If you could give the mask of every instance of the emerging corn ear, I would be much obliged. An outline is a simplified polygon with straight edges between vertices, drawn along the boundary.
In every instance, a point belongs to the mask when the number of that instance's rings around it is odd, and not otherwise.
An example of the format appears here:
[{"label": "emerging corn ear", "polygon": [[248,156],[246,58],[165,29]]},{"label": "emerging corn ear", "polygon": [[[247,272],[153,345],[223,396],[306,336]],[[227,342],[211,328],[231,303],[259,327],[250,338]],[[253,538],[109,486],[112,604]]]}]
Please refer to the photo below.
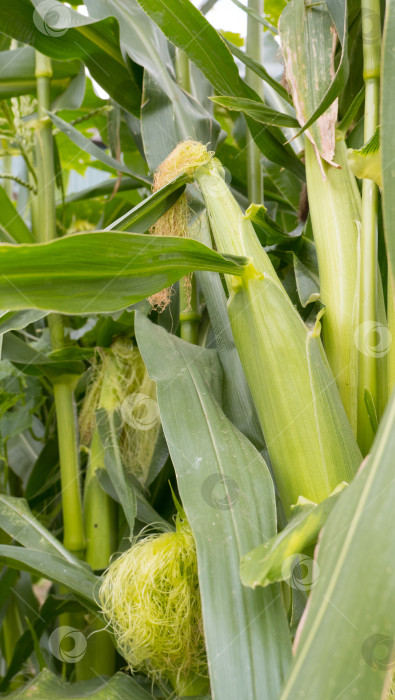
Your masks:
[{"label": "emerging corn ear", "polygon": [[146,537],[134,543],[132,547],[112,562],[105,575],[99,594],[103,612],[113,629],[119,649],[132,670],[142,670],[155,678],[163,678],[169,681],[180,695],[196,695],[208,691],[208,675],[200,600],[195,541],[189,525],[185,518],[177,515],[176,531]]},{"label": "emerging corn ear", "polygon": [[355,333],[358,333],[359,318],[358,243],[358,227],[361,221],[361,197],[354,178],[347,164],[345,140],[339,136],[336,142],[335,159],[342,169],[336,169],[324,163],[319,164],[317,156],[308,138],[305,142],[306,171],[310,213],[319,265],[321,298],[326,307],[326,312],[323,319],[323,340],[328,360],[332,370],[347,414],[355,435],[357,431],[357,410],[358,354]]},{"label": "emerging corn ear", "polygon": [[252,262],[244,278],[227,278],[230,294],[228,310],[235,341],[258,413],[265,437],[279,491],[286,513],[301,495],[317,503],[327,497],[341,481],[349,481],[358,469],[361,457],[321,346],[318,323],[313,331],[308,330],[288,297],[266,253],[259,243],[251,222],[245,218],[223,178],[222,167],[217,159],[213,158],[195,170],[194,177],[203,194],[217,248],[221,252],[233,253],[250,257]]}]

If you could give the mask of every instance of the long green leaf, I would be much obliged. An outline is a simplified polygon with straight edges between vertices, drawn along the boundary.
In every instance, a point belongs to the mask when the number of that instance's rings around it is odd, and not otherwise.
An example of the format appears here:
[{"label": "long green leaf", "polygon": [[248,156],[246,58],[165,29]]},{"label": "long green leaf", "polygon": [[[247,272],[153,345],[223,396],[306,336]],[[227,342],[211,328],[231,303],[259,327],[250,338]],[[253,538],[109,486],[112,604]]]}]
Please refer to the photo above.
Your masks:
[{"label": "long green leaf", "polygon": [[3,187],[0,186],[0,238],[4,239],[8,242],[26,243],[30,243],[34,241],[33,235],[17,211],[15,207],[7,195]]},{"label": "long green leaf", "polygon": [[69,563],[66,559],[51,553],[37,549],[28,548],[9,545],[0,545],[0,560],[12,568],[20,569],[34,573],[65,586],[70,590],[87,601],[96,605],[95,590],[100,580],[90,571],[74,564]]},{"label": "long green leaf", "polygon": [[1,31],[5,34],[33,47],[54,59],[61,61],[73,59],[80,59],[86,64],[92,76],[111,96],[117,102],[139,117],[141,100],[141,89],[137,75],[126,67],[119,45],[119,27],[117,21],[113,18],[98,21],[80,14],[57,0],[51,0],[50,6],[40,0],[15,0],[2,6]]},{"label": "long green leaf", "polygon": [[31,308],[79,314],[119,310],[139,301],[169,286],[190,272],[197,270],[209,270],[242,276],[248,262],[246,258],[220,255],[198,242],[188,239],[161,237],[115,232],[95,232],[64,237],[42,244],[13,246],[4,244],[0,246],[1,265],[2,273],[0,279],[0,307],[15,310]]},{"label": "long green leaf", "polygon": [[140,203],[129,212],[124,215],[108,226],[106,230],[111,230],[115,228],[122,231],[127,230],[137,233],[144,233],[176,202],[183,192],[188,178],[185,174],[181,174],[176,178]]},{"label": "long green leaf", "polygon": [[241,111],[248,115],[260,123],[271,124],[278,126],[296,127],[300,124],[294,117],[277,111],[268,107],[262,102],[244,98],[240,98],[225,96],[216,96],[211,98],[214,102],[227,108],[227,109]]},{"label": "long green leaf", "polygon": [[[117,178],[110,178],[97,184],[87,188],[70,193],[65,199],[65,204],[69,204],[75,202],[107,195],[113,193],[117,182]],[[141,180],[130,176],[124,176],[121,180],[117,188],[117,192],[127,191],[136,189],[142,186]]]},{"label": "long green leaf", "polygon": [[49,112],[49,116],[56,127],[69,138],[76,145],[82,150],[88,153],[93,157],[101,162],[117,171],[121,172],[133,177],[136,180],[140,182],[140,186],[146,186],[150,187],[151,183],[150,179],[132,171],[127,166],[108,155],[104,151],[91,141],[75,128],[56,115]]},{"label": "long green leaf", "polygon": [[290,95],[283,85],[272,78],[265,68],[255,60],[224,37],[225,42],[232,54],[249,68],[262,78],[262,80],[272,87],[283,99],[292,104],[292,99]]},{"label": "long green leaf", "polygon": [[392,522],[395,485],[393,470],[393,458],[395,447],[395,394],[393,394],[381,423],[370,455],[354,481],[340,497],[326,524],[319,544],[317,562],[319,575],[317,583],[312,592],[307,615],[300,631],[295,660],[280,700],[297,700],[308,697],[329,700],[339,697],[384,698],[383,690],[393,667],[393,650],[395,630],[395,581],[392,575],[395,557],[395,543],[392,530],[387,524]]},{"label": "long green leaf", "polygon": [[96,423],[98,428],[99,434],[105,453],[104,460],[107,472],[123,510],[130,529],[131,537],[133,534],[134,525],[136,514],[136,495],[127,480],[122,462],[118,439],[119,429],[122,422],[118,413],[109,413],[104,409],[100,409],[96,414]]},{"label": "long green leaf", "polygon": [[[139,0],[140,4],[151,18],[155,21],[169,39],[177,46],[185,51],[193,62],[198,66],[211,83],[218,94],[258,100],[257,94],[242,81],[230,52],[221,37],[205,18],[189,0]],[[282,132],[276,127],[262,126],[248,117],[247,121],[252,135],[262,152],[270,159],[291,170],[303,180],[304,174],[303,166],[290,147],[283,145],[284,139]]]},{"label": "long green leaf", "polygon": [[196,540],[204,627],[213,696],[218,700],[269,700],[278,696],[289,658],[290,648],[289,634],[279,588],[275,586],[255,591],[242,587],[239,576],[239,559],[249,550],[251,543],[274,534],[276,525],[274,491],[270,474],[262,458],[252,445],[229,421],[220,408],[222,373],[216,353],[186,343],[153,324],[140,314],[136,314],[135,326],[138,343],[151,377],[157,381],[158,399],[163,427],[176,473],[182,501]]},{"label": "long green leaf", "polygon": [[92,680],[69,683],[45,668],[41,673],[23,688],[19,688],[8,696],[10,700],[103,700],[152,700],[153,696],[145,690],[131,677],[119,672],[109,679],[96,678]]}]

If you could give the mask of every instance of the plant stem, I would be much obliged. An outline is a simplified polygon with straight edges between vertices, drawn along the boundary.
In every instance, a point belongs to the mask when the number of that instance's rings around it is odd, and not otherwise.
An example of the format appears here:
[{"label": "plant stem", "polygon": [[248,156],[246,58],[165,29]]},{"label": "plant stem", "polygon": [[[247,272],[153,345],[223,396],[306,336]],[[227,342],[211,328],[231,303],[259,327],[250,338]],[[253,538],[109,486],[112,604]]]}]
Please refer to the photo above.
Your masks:
[{"label": "plant stem", "polygon": [[[81,555],[85,546],[79,476],[79,458],[74,401],[74,387],[75,377],[63,376],[54,381],[54,395],[58,430],[64,533],[64,544],[71,551]],[[52,74],[51,60],[36,51],[36,70],[38,109],[38,125],[36,129],[36,151],[38,183],[37,208],[38,212],[38,227],[36,233],[38,241],[45,242],[56,238],[55,177],[54,168],[52,127],[46,112],[50,107],[50,82]],[[51,314],[48,321],[53,349],[61,349],[64,345],[64,333],[62,317],[57,314]]]},{"label": "plant stem", "polygon": [[[200,318],[196,277],[192,272],[190,279],[190,286],[187,282],[188,278],[181,279],[179,287],[180,321],[180,337],[186,341],[194,344],[198,344]],[[189,58],[186,53],[176,47],[176,75],[178,84],[187,92],[191,91]]]},{"label": "plant stem", "polygon": [[[364,400],[363,394],[365,387],[369,390],[377,407],[378,401],[377,376],[377,358],[374,353],[362,350],[366,344],[368,329],[375,327],[377,315],[377,220],[378,192],[377,185],[372,181],[364,178],[362,188],[361,264],[360,289],[360,331],[362,336],[359,344],[358,411],[358,442],[364,455],[369,451],[373,437],[373,433]],[[362,0],[362,23],[365,95],[365,107],[364,138],[365,142],[371,138],[378,124],[379,116],[380,60],[381,42],[380,31],[376,31],[380,26],[380,0]]]},{"label": "plant stem", "polygon": [[388,326],[390,334],[390,341],[388,355],[388,396],[390,396],[395,386],[395,285],[390,266],[389,265],[388,274],[387,310],[388,318]]},{"label": "plant stem", "polygon": [[[249,201],[258,204],[263,202],[263,181],[260,150],[252,138],[247,128],[247,183],[248,197]],[[259,63],[262,63],[262,48],[263,44],[262,39],[263,28],[254,18],[248,15],[247,20],[246,53]],[[263,90],[261,78],[251,69],[246,68],[246,81],[263,100]],[[263,16],[263,0],[248,0],[248,8],[254,11]]]}]

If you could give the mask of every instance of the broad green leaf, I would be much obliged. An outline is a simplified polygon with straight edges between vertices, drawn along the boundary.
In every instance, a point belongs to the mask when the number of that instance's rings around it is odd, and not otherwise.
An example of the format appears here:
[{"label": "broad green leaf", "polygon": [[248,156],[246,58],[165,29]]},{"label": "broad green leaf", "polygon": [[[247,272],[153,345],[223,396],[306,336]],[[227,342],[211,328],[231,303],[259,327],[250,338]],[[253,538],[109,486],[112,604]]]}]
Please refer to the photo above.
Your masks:
[{"label": "broad green leaf", "polygon": [[104,460],[107,472],[123,510],[130,529],[131,537],[133,534],[134,524],[136,516],[136,495],[126,477],[120,451],[118,440],[119,431],[122,421],[118,412],[109,413],[104,409],[99,409],[96,414],[96,422],[98,429],[101,442],[105,452]]},{"label": "broad green leaf", "polygon": [[[151,18],[155,21],[172,43],[184,50],[190,58],[201,70],[213,86],[214,90],[219,94],[252,99],[259,99],[255,92],[242,81],[229,50],[220,36],[193,4],[187,0],[139,0],[140,4]],[[268,158],[293,171],[299,177],[303,179],[304,175],[304,169],[302,164],[296,156],[290,146],[283,145],[284,139],[282,132],[276,127],[269,127],[263,128],[248,116],[247,121],[252,135],[261,150]]]},{"label": "broad green leaf", "polygon": [[31,310],[25,310],[27,311],[10,312],[6,312],[0,315],[0,335],[12,330],[19,330],[23,329],[30,324],[35,322],[46,316],[46,312]]},{"label": "broad green leaf", "polygon": [[383,197],[383,212],[387,249],[392,271],[393,280],[395,280],[395,199],[394,194],[395,172],[393,164],[395,156],[395,132],[393,126],[393,120],[395,105],[395,55],[393,48],[395,29],[395,9],[393,1],[386,4],[382,57],[383,68],[381,86],[381,123],[382,157]]},{"label": "broad green leaf", "polygon": [[[291,89],[297,116],[302,128],[297,135],[311,127],[307,135],[317,147],[323,158],[332,163],[334,144],[334,131],[337,115],[337,97],[345,85],[348,74],[348,27],[347,0],[329,0],[321,4],[307,4],[302,0],[292,0],[285,8],[280,18],[279,27],[282,48],[285,60],[286,77]],[[336,41],[336,32],[340,39],[342,51],[336,74],[334,69]]]},{"label": "broad green leaf", "polygon": [[244,556],[241,561],[241,578],[244,585],[254,587],[258,585],[266,586],[276,581],[287,580],[292,573],[295,557],[316,543],[318,536],[337,500],[343,485],[338,489],[334,493],[318,505],[301,497],[294,509],[291,519],[284,529],[270,540],[259,546]]},{"label": "broad green leaf", "polygon": [[117,171],[121,172],[133,177],[136,180],[140,182],[140,186],[151,187],[151,181],[147,178],[130,170],[127,166],[111,157],[74,127],[66,122],[62,119],[48,111],[49,116],[56,127],[69,138],[76,145],[82,150],[88,153],[101,162]]},{"label": "broad green leaf", "polygon": [[229,274],[242,275],[248,262],[246,258],[223,256],[190,239],[161,237],[115,232],[96,232],[68,236],[43,244],[13,246],[4,244],[0,246],[2,273],[0,280],[0,307],[15,310],[30,308],[82,314],[119,310],[137,302],[169,286],[190,272],[197,270],[212,270]]},{"label": "broad green leaf", "polygon": [[144,90],[141,115],[141,127],[146,158],[151,171],[155,170],[180,141],[190,138],[206,143],[208,147],[214,150],[220,127],[209,112],[187,92],[181,89],[175,80],[171,50],[162,33],[143,11],[136,0],[87,0],[86,5],[93,15],[102,17],[113,16],[118,19],[122,46],[132,59],[144,67]]},{"label": "broad green leaf", "polygon": [[46,355],[38,351],[16,336],[14,333],[8,332],[2,336],[2,357],[10,361],[17,366],[23,372],[27,374],[40,374],[42,373],[52,380],[61,375],[67,374],[76,375],[82,374],[84,367],[80,361],[81,357],[68,359],[67,354],[68,350],[54,352],[52,357]]},{"label": "broad green leaf", "polygon": [[105,700],[152,700],[152,696],[145,690],[131,677],[121,672],[114,675],[111,679],[103,678],[96,678],[92,680],[68,683],[46,668],[34,680],[29,682],[24,688],[20,688],[7,696],[11,700]]},{"label": "broad green leaf", "polygon": [[31,512],[26,500],[22,498],[17,498],[0,493],[0,527],[14,539],[25,547],[34,549],[51,554],[63,559],[69,564],[85,573],[88,569],[84,564],[70,553],[51,533],[47,528],[43,526]]},{"label": "broad green leaf", "polygon": [[157,381],[158,400],[163,427],[176,473],[182,502],[196,539],[203,618],[212,692],[217,700],[277,698],[289,660],[290,640],[279,588],[275,586],[255,591],[242,587],[239,576],[239,559],[248,551],[252,542],[259,543],[262,537],[272,537],[276,527],[274,491],[271,477],[264,461],[252,445],[229,421],[220,408],[222,375],[217,353],[184,342],[137,314],[135,324],[137,340],[151,377]]},{"label": "broad green leaf", "polygon": [[216,96],[211,98],[216,103],[232,110],[240,111],[250,116],[256,121],[266,124],[272,124],[278,126],[298,127],[298,122],[294,117],[277,111],[266,106],[264,103],[249,99],[223,96]]},{"label": "broad green leaf", "polygon": [[0,186],[0,238],[6,242],[31,243],[34,241],[33,235],[17,211],[15,207],[7,195],[3,187]]},{"label": "broad green leaf", "polygon": [[80,59],[86,64],[92,76],[111,96],[117,102],[137,116],[140,112],[141,94],[140,84],[132,66],[130,71],[126,66],[119,45],[119,26],[114,17],[99,21],[80,14],[57,0],[51,0],[50,4],[41,0],[16,0],[2,6],[2,18],[1,31],[5,34],[33,47],[54,59],[67,62],[71,59]]},{"label": "broad green leaf", "polygon": [[100,581],[89,569],[75,564],[68,561],[64,558],[43,550],[9,545],[0,545],[0,560],[10,567],[27,571],[37,574],[62,585],[91,604],[96,605],[95,590]]},{"label": "broad green leaf", "polygon": [[325,526],[320,540],[317,557],[318,579],[312,591],[307,614],[299,631],[295,659],[280,700],[297,700],[308,697],[329,700],[338,697],[385,698],[384,687],[392,672],[395,628],[395,580],[392,574],[395,557],[395,543],[392,530],[388,525],[392,518],[395,489],[393,470],[393,458],[395,447],[395,394],[393,394],[379,427],[371,453],[353,482],[341,495]]},{"label": "broad green leaf", "polygon": [[144,233],[176,202],[183,192],[188,178],[185,174],[180,174],[179,176],[144,200],[130,211],[112,223],[106,230],[111,230],[115,228],[118,230],[129,230],[138,233]]}]

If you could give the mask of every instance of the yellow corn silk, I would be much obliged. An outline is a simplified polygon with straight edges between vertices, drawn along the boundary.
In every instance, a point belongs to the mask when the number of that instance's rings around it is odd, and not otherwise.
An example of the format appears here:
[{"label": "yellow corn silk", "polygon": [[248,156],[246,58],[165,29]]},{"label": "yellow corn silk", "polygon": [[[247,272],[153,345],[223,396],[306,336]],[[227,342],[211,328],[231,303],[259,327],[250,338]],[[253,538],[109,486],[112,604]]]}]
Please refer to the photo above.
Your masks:
[{"label": "yellow corn silk", "polygon": [[123,465],[129,471],[144,485],[146,480],[160,426],[156,397],[156,384],[149,377],[138,348],[129,341],[117,340],[108,352],[98,351],[99,358],[93,366],[93,378],[89,389],[86,394],[80,415],[80,432],[82,444],[89,445],[95,430],[95,412],[99,407],[111,412],[118,409],[122,417],[122,427],[119,439]]},{"label": "yellow corn silk", "polygon": [[[259,243],[252,224],[244,215],[224,180],[222,166],[216,158],[207,158],[205,146],[195,143],[193,149],[195,156],[200,146],[202,164],[195,168],[194,177],[203,195],[218,252],[247,256],[252,261],[243,279],[226,277],[229,293],[228,311],[236,345],[258,413],[266,441],[276,481],[285,511],[289,516],[291,505],[296,503],[300,495],[318,503],[330,494],[341,481],[351,481],[361,461],[361,456],[321,345],[318,322],[313,331],[309,331],[288,297],[265,251]],[[177,148],[177,161],[180,160],[181,143]],[[171,153],[166,162],[171,161]]]},{"label": "yellow corn silk", "polygon": [[163,678],[169,681],[179,694],[197,694],[208,691],[208,673],[201,610],[195,541],[189,525],[185,518],[176,517],[176,531],[148,536],[135,542],[127,551],[112,562],[105,575],[99,594],[102,610],[113,630],[119,650],[133,671],[140,670],[157,679]]}]

